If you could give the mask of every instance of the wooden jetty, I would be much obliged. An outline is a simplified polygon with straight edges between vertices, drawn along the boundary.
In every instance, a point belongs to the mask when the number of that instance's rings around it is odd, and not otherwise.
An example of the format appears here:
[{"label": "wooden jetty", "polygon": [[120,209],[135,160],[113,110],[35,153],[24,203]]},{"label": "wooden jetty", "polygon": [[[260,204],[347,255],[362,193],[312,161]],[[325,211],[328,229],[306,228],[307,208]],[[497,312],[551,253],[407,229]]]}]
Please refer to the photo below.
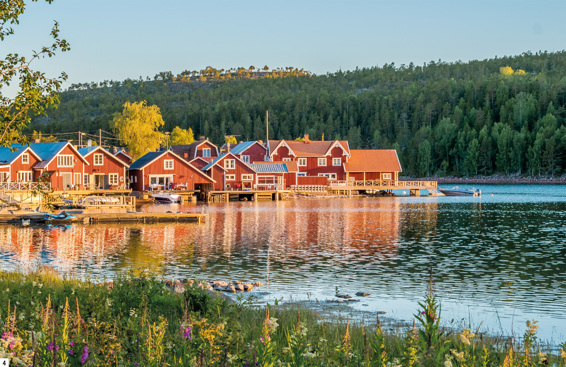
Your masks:
[{"label": "wooden jetty", "polygon": [[421,190],[434,190],[438,188],[437,181],[408,181],[386,180],[351,180],[349,181],[336,181],[330,182],[328,189],[329,192],[340,194],[351,195],[355,191],[361,193],[368,193],[380,191],[387,193],[392,193],[392,190],[408,190],[411,196],[421,196]]},{"label": "wooden jetty", "polygon": [[206,201],[211,202],[247,201],[271,200],[276,201],[283,200],[285,196],[291,193],[291,190],[246,190],[248,191],[240,190],[226,190],[222,191],[210,191],[206,192]]},{"label": "wooden jetty", "polygon": [[[198,213],[165,213],[143,212],[109,213],[84,213],[71,210],[65,212],[77,218],[64,223],[80,223],[84,224],[107,223],[115,223],[134,222],[145,223],[168,222],[193,222],[202,223],[206,221],[206,214]],[[38,217],[38,213],[29,212],[20,214],[16,213],[12,214],[0,215],[0,224],[16,223],[20,221]]]}]

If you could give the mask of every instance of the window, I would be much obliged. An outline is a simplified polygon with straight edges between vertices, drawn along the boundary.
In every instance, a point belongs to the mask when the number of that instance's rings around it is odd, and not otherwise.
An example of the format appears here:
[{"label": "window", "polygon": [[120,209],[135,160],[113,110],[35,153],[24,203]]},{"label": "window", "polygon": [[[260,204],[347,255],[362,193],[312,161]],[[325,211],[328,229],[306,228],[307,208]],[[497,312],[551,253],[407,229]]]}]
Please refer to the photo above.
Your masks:
[{"label": "window", "polygon": [[336,180],[337,176],[337,174],[335,173],[319,173],[318,176],[326,177],[331,180]]},{"label": "window", "polygon": [[306,177],[306,172],[301,172],[297,173],[297,176],[300,177]]},{"label": "window", "polygon": [[172,170],[174,167],[174,161],[171,159],[168,159],[164,160],[164,169],[167,170]]},{"label": "window", "polygon": [[58,155],[57,158],[57,163],[58,167],[73,167],[74,162],[73,155]]},{"label": "window", "polygon": [[28,153],[24,153],[22,156],[22,164],[28,164],[29,162],[29,155]]},{"label": "window", "polygon": [[109,184],[112,185],[117,185],[118,183],[118,174],[116,173],[113,173],[109,174]]},{"label": "window", "polygon": [[307,166],[307,159],[305,158],[298,158],[297,162],[298,166]]},{"label": "window", "polygon": [[89,186],[90,182],[90,176],[88,174],[84,174],[83,179],[84,179],[83,183],[85,186]]},{"label": "window", "polygon": [[32,180],[32,172],[30,171],[18,171],[17,176],[18,183],[19,182],[31,182]]},{"label": "window", "polygon": [[390,180],[391,178],[391,173],[382,173],[382,179],[386,180]]},{"label": "window", "polygon": [[227,169],[235,169],[235,160],[233,159],[226,159],[224,162],[224,168]]},{"label": "window", "polygon": [[94,154],[94,165],[103,165],[103,154]]},{"label": "window", "polygon": [[203,157],[211,157],[211,149],[209,148],[204,148],[202,151]]},{"label": "window", "polygon": [[242,181],[252,181],[253,179],[253,174],[242,174]]},{"label": "window", "polygon": [[333,161],[333,166],[341,166],[341,158],[333,158],[332,163]]},{"label": "window", "polygon": [[0,182],[8,182],[8,178],[9,176],[8,172],[0,172]]},{"label": "window", "polygon": [[245,163],[249,163],[250,162],[250,158],[249,155],[242,155],[241,157],[243,162]]},{"label": "window", "polygon": [[226,177],[226,181],[235,181],[235,174],[228,174],[224,177]]},{"label": "window", "polygon": [[285,163],[287,161],[291,161],[291,158],[284,158],[282,159]]},{"label": "window", "polygon": [[327,164],[327,159],[325,158],[318,158],[318,166],[326,166]]},{"label": "window", "polygon": [[74,185],[80,185],[81,183],[81,173],[75,173],[74,175],[75,179],[74,183],[76,184]]}]

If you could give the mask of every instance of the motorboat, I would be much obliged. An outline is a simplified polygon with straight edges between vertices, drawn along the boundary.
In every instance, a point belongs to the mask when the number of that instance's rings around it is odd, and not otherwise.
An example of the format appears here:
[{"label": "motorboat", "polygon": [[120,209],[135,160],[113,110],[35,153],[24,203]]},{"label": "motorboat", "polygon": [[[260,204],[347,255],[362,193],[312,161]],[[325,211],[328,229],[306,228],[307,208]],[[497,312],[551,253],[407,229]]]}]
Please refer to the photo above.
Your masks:
[{"label": "motorboat", "polygon": [[443,194],[446,196],[481,196],[481,190],[473,188],[472,189],[464,188],[462,188],[457,186],[450,189],[445,189],[439,188],[438,190]]},{"label": "motorboat", "polygon": [[168,193],[153,193],[152,196],[156,202],[161,203],[169,204],[174,203],[182,203],[183,199],[181,195]]}]

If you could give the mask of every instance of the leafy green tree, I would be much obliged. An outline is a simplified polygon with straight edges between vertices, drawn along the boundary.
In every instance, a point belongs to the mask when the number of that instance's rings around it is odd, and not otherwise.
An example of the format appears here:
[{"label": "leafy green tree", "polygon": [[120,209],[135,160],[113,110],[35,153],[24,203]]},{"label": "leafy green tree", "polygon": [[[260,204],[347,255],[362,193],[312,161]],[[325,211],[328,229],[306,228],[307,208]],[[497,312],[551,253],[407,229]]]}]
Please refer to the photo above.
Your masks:
[{"label": "leafy green tree", "polygon": [[195,141],[193,132],[191,128],[185,129],[183,129],[177,126],[178,127],[175,127],[171,133],[171,136],[170,141],[171,145],[187,145],[191,144]]},{"label": "leafy green tree", "polygon": [[133,160],[135,160],[149,152],[159,149],[160,145],[164,138],[164,134],[157,130],[164,124],[159,107],[153,105],[148,107],[146,101],[134,103],[126,102],[123,107],[122,113],[116,113],[112,121],[112,127],[120,140],[127,148],[131,155]]},{"label": "leafy green tree", "polygon": [[424,140],[420,145],[418,151],[418,174],[421,176],[430,176],[430,174],[432,163],[432,152],[431,145],[428,140]]},{"label": "leafy green tree", "polygon": [[[70,50],[70,44],[59,36],[59,25],[55,22],[50,34],[54,41],[51,45],[42,47],[37,51],[33,51],[29,57],[24,56],[3,50],[2,54],[7,56],[0,63],[0,145],[7,146],[16,142],[22,142],[26,140],[21,131],[30,123],[32,115],[39,115],[46,114],[47,109],[56,107],[59,103],[58,91],[63,81],[67,79],[67,75],[63,73],[57,78],[48,77],[40,71],[31,67],[39,58],[52,57],[59,51],[64,52]],[[11,25],[19,23],[20,18],[26,10],[26,3],[22,0],[14,0],[12,1],[3,1],[0,5],[0,42],[15,32]],[[3,88],[17,83],[18,87],[15,97],[8,97],[1,92]],[[49,4],[54,0],[46,0]]]},{"label": "leafy green tree", "polygon": [[480,149],[479,143],[477,139],[473,139],[470,143],[468,147],[466,152],[466,156],[464,162],[464,169],[466,175],[477,175],[478,171],[478,165]]}]

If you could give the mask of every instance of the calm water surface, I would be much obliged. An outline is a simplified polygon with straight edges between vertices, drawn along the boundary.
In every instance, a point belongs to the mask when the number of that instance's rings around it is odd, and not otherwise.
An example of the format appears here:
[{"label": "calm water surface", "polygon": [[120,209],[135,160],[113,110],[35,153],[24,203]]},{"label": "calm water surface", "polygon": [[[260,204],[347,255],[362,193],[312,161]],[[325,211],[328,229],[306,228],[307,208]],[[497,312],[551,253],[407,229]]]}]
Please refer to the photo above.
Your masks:
[{"label": "calm water surface", "polygon": [[394,318],[410,320],[426,290],[430,263],[434,264],[435,287],[441,301],[444,322],[458,326],[483,322],[482,328],[505,333],[523,333],[525,320],[534,319],[539,321],[541,337],[558,342],[566,341],[566,187],[557,185],[483,185],[483,197],[415,197],[304,200],[273,202],[238,202],[225,204],[142,207],[143,211],[160,211],[207,212],[209,216],[206,224],[119,224],[78,226],[68,229],[23,228],[14,226],[0,226],[0,266],[4,269],[34,268],[46,263],[62,272],[111,277],[121,270],[138,267],[151,267],[164,273],[167,277],[259,281],[268,283],[259,290],[269,293],[261,299],[272,302],[275,298],[333,300],[336,289],[345,293],[364,291],[372,294],[351,307],[366,311],[385,311]]}]

